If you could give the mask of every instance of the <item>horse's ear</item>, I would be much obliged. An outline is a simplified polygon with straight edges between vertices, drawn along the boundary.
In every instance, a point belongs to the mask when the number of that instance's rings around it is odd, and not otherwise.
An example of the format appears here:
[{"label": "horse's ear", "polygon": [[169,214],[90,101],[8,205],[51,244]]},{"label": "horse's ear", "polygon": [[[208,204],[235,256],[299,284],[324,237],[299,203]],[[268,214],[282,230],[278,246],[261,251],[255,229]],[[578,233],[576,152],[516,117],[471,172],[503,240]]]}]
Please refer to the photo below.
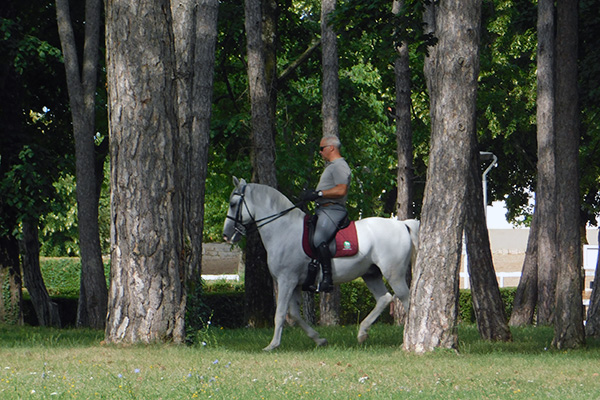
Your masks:
[{"label": "horse's ear", "polygon": [[233,179],[233,183],[236,188],[243,186],[245,186],[247,184],[245,180],[245,179],[238,180],[238,178],[234,176]]}]

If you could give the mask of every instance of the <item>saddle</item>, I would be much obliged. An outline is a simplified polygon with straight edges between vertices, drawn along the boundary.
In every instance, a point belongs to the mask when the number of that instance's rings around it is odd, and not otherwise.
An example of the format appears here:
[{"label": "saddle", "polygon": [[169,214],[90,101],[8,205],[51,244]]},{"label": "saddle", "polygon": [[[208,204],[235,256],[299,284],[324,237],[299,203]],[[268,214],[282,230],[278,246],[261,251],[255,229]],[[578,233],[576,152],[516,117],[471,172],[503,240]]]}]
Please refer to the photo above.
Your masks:
[{"label": "saddle", "polygon": [[[357,254],[358,250],[358,241],[355,222],[350,220],[346,217],[337,233],[334,240],[330,244],[331,253],[334,258],[343,257],[348,257]],[[311,215],[306,215],[304,219],[304,227],[302,240],[302,244],[305,254],[311,258],[316,258],[316,252],[312,245],[312,238],[314,233],[317,216]]]}]

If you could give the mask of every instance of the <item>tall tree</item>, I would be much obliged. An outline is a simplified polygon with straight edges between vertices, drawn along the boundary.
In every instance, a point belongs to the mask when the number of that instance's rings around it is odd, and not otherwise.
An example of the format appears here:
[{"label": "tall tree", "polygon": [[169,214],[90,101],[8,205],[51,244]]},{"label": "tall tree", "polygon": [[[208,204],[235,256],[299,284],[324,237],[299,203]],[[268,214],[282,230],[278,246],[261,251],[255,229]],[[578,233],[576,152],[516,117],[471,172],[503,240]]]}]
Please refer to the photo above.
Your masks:
[{"label": "tall tree", "polygon": [[85,38],[81,68],[79,63],[75,37],[71,21],[69,4],[68,0],[56,0],[57,19],[65,65],[75,141],[79,240],[82,265],[80,293],[78,311],[78,325],[88,326],[98,329],[104,328],[107,310],[107,301],[108,297],[100,244],[98,221],[98,209],[100,190],[97,184],[95,154],[95,103],[99,49],[99,40],[102,2],[98,0],[87,0],[85,14]]},{"label": "tall tree", "polygon": [[111,158],[112,225],[111,280],[108,317],[105,336],[107,341],[115,343],[152,342],[170,340],[177,343],[184,341],[184,310],[185,304],[181,255],[183,250],[181,186],[177,174],[178,138],[176,75],[174,40],[170,4],[169,0],[146,0],[133,3],[122,0],[107,1],[106,20],[107,67]]},{"label": "tall tree", "polygon": [[556,52],[557,57],[556,104],[556,139],[558,151],[556,159],[558,211],[557,227],[559,267],[556,291],[556,308],[554,322],[554,334],[553,345],[558,348],[577,348],[585,343],[583,322],[582,295],[583,287],[581,273],[581,245],[579,225],[580,207],[578,166],[579,146],[579,118],[577,73],[578,25],[578,0],[565,0],[557,3],[557,29]]},{"label": "tall tree", "polygon": [[[247,64],[251,109],[252,129],[251,127],[253,181],[277,188],[277,181],[275,165],[275,119],[276,97],[276,48],[278,8],[275,0],[245,0],[245,23],[247,42]],[[246,290],[246,318],[251,326],[258,327],[272,324],[274,310],[273,283],[268,268],[266,251],[257,232],[253,232],[247,237],[245,286]]]},{"label": "tall tree", "polygon": [[58,304],[51,300],[47,290],[41,273],[40,264],[38,225],[38,221],[34,219],[30,218],[23,222],[23,273],[25,285],[31,297],[32,301],[39,325],[59,327],[61,326]]},{"label": "tall tree", "polygon": [[[483,203],[483,190],[480,175],[480,159],[478,149],[474,148],[473,157],[469,172],[467,186],[467,209],[465,225],[465,235],[467,255],[469,262],[469,276],[472,295],[473,306],[480,335],[483,339],[489,340],[508,341],[513,338],[507,323],[504,307],[494,269],[486,220],[485,207],[488,205]],[[476,138],[472,143],[477,144]]]},{"label": "tall tree", "polygon": [[532,323],[536,304],[538,308],[537,318],[539,324],[551,324],[553,315],[557,272],[556,199],[556,144],[555,121],[555,15],[554,2],[550,0],[539,0],[538,5],[538,14],[537,27],[538,37],[537,60],[537,148],[538,156],[537,169],[536,202],[522,274],[515,298],[510,324],[516,326]]},{"label": "tall tree", "polygon": [[513,310],[510,317],[509,326],[522,326],[532,324],[536,307],[538,295],[537,274],[538,274],[537,263],[538,246],[537,235],[539,215],[534,209],[526,250],[521,276],[515,295],[513,303]]},{"label": "tall tree", "polygon": [[555,116],[555,43],[554,2],[550,0],[539,0],[538,5],[538,39],[537,64],[538,68],[537,81],[537,146],[538,152],[536,198],[536,206],[535,211],[538,215],[538,226],[536,231],[532,233],[537,235],[537,271],[538,281],[537,320],[538,324],[550,325],[553,321],[557,272],[557,238],[556,234],[557,224],[556,183],[556,147]]},{"label": "tall tree", "polygon": [[201,287],[201,269],[205,197],[205,186],[207,174],[208,149],[210,134],[210,121],[212,101],[216,38],[219,0],[178,0],[171,2],[177,72],[177,98],[179,129],[179,155],[177,168],[182,187],[184,243],[186,244],[182,258],[187,299],[186,307],[191,311],[187,314],[195,318],[194,311],[198,305]]},{"label": "tall tree", "polygon": [[477,0],[461,1],[443,0],[431,6],[435,12],[435,32],[438,42],[431,51],[429,63],[432,74],[428,78],[431,103],[431,146],[421,225],[419,249],[411,287],[411,303],[419,307],[410,307],[404,334],[403,348],[408,351],[419,353],[430,351],[436,348],[456,348],[458,344],[456,328],[459,267],[466,208],[467,179],[473,157],[475,133],[476,90],[479,67],[478,59],[481,13],[481,2]]},{"label": "tall tree", "polygon": [[[398,162],[396,184],[397,182],[396,212],[397,218],[401,220],[413,218],[414,214],[413,209],[413,136],[411,124],[411,86],[408,41],[405,40],[395,47],[397,55],[394,61],[395,95],[395,122],[397,149],[397,158]],[[400,300],[395,297],[393,301],[393,315],[397,324],[403,323],[407,314]],[[404,1],[398,0],[393,0],[391,13],[397,16],[400,12]],[[410,286],[412,278],[412,270],[407,272],[407,281]],[[403,29],[400,25],[395,29]]]},{"label": "tall tree", "polygon": [[4,288],[9,287],[8,303],[0,304],[0,314],[4,315],[7,322],[22,322],[21,297],[21,271],[18,236],[23,232],[23,270],[27,287],[30,292],[38,319],[43,323],[58,325],[57,319],[48,313],[55,306],[50,301],[40,274],[37,258],[39,247],[36,224],[39,218],[47,214],[56,195],[56,189],[53,184],[61,173],[70,169],[72,137],[69,133],[69,127],[64,86],[64,69],[60,52],[53,1],[38,3],[7,1],[0,6],[2,39],[0,43],[0,52],[4,55],[0,62],[0,89],[4,95],[0,97],[0,202],[0,267],[1,283]]},{"label": "tall tree", "polygon": [[[321,0],[321,24],[322,76],[322,100],[323,136],[335,136],[339,138],[339,74],[337,40],[336,34],[333,28],[328,21],[330,14],[335,10],[336,4],[336,0]],[[332,292],[328,293],[322,293],[320,297],[320,317],[319,324],[327,326],[331,326],[339,324],[339,318],[341,294],[339,286],[336,286]]]}]

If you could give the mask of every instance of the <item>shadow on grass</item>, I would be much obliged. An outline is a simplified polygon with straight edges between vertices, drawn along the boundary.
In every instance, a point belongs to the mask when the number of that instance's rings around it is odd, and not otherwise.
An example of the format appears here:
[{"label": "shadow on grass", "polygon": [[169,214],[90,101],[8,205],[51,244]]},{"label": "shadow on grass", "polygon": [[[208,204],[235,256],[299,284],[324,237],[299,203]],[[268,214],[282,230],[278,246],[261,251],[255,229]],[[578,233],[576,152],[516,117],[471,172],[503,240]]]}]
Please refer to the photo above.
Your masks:
[{"label": "shadow on grass", "polygon": [[[476,324],[461,324],[458,329],[459,345],[459,353],[464,354],[482,355],[499,353],[514,354],[539,354],[565,352],[551,347],[554,332],[552,327],[528,327],[512,328],[513,340],[509,342],[494,342],[481,339]],[[326,327],[315,327],[320,335],[328,340],[327,348],[352,350],[366,349],[378,351],[396,351],[401,349],[403,340],[403,327],[384,324],[374,324],[370,332],[369,339],[363,344],[358,344],[356,337],[358,326]],[[217,346],[230,350],[252,353],[258,353],[271,342],[273,330],[269,328],[253,329],[217,330],[214,336],[214,341]],[[311,339],[298,327],[286,327],[283,332],[280,347],[275,351],[280,352],[305,352],[319,349]],[[596,357],[600,357],[600,340],[588,338],[586,346],[581,349],[574,350],[588,353]]]},{"label": "shadow on grass", "polygon": [[[328,340],[328,346],[320,348],[298,327],[285,327],[282,335],[281,346],[275,351],[284,353],[321,351],[329,349],[342,350],[397,351],[401,349],[403,340],[403,327],[378,323],[371,328],[369,339],[363,344],[359,344],[356,338],[358,326],[354,325],[334,327],[315,327],[320,335]],[[512,328],[513,342],[493,342],[482,340],[475,324],[460,324],[458,330],[460,354],[484,355],[489,354],[549,354],[565,351],[554,349],[551,345],[554,333],[553,327],[528,327]],[[83,329],[60,329],[41,327],[4,325],[0,323],[0,347],[5,348],[40,347],[81,347],[98,346],[104,338],[104,332],[99,330]],[[246,328],[234,329],[227,329],[212,327],[199,333],[193,347],[202,347],[206,345],[212,348],[216,347],[228,350],[247,353],[262,353],[262,349],[268,345],[273,335],[273,328],[253,329]],[[586,346],[574,351],[583,353],[587,356],[600,358],[600,340],[588,338]]]},{"label": "shadow on grass", "polygon": [[84,347],[98,345],[104,338],[104,332],[99,330],[69,328],[63,329],[33,326],[19,326],[0,324],[0,347],[7,348],[42,346],[53,347]]}]

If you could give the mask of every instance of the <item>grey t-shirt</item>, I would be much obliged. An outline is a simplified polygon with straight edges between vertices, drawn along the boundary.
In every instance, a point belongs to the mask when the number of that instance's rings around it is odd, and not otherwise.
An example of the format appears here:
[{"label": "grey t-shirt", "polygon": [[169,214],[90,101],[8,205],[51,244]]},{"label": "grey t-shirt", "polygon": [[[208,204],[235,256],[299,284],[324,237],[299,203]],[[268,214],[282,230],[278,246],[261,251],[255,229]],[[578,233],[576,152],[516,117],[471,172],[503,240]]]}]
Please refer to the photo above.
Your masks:
[{"label": "grey t-shirt", "polygon": [[[351,177],[351,170],[344,158],[338,158],[331,162],[328,162],[322,174],[318,185],[317,186],[316,190],[325,190],[330,189],[340,184],[350,185]],[[347,199],[347,195],[343,197],[335,199],[325,198],[320,198],[315,201],[319,204],[330,203],[336,203],[345,206]]]}]

